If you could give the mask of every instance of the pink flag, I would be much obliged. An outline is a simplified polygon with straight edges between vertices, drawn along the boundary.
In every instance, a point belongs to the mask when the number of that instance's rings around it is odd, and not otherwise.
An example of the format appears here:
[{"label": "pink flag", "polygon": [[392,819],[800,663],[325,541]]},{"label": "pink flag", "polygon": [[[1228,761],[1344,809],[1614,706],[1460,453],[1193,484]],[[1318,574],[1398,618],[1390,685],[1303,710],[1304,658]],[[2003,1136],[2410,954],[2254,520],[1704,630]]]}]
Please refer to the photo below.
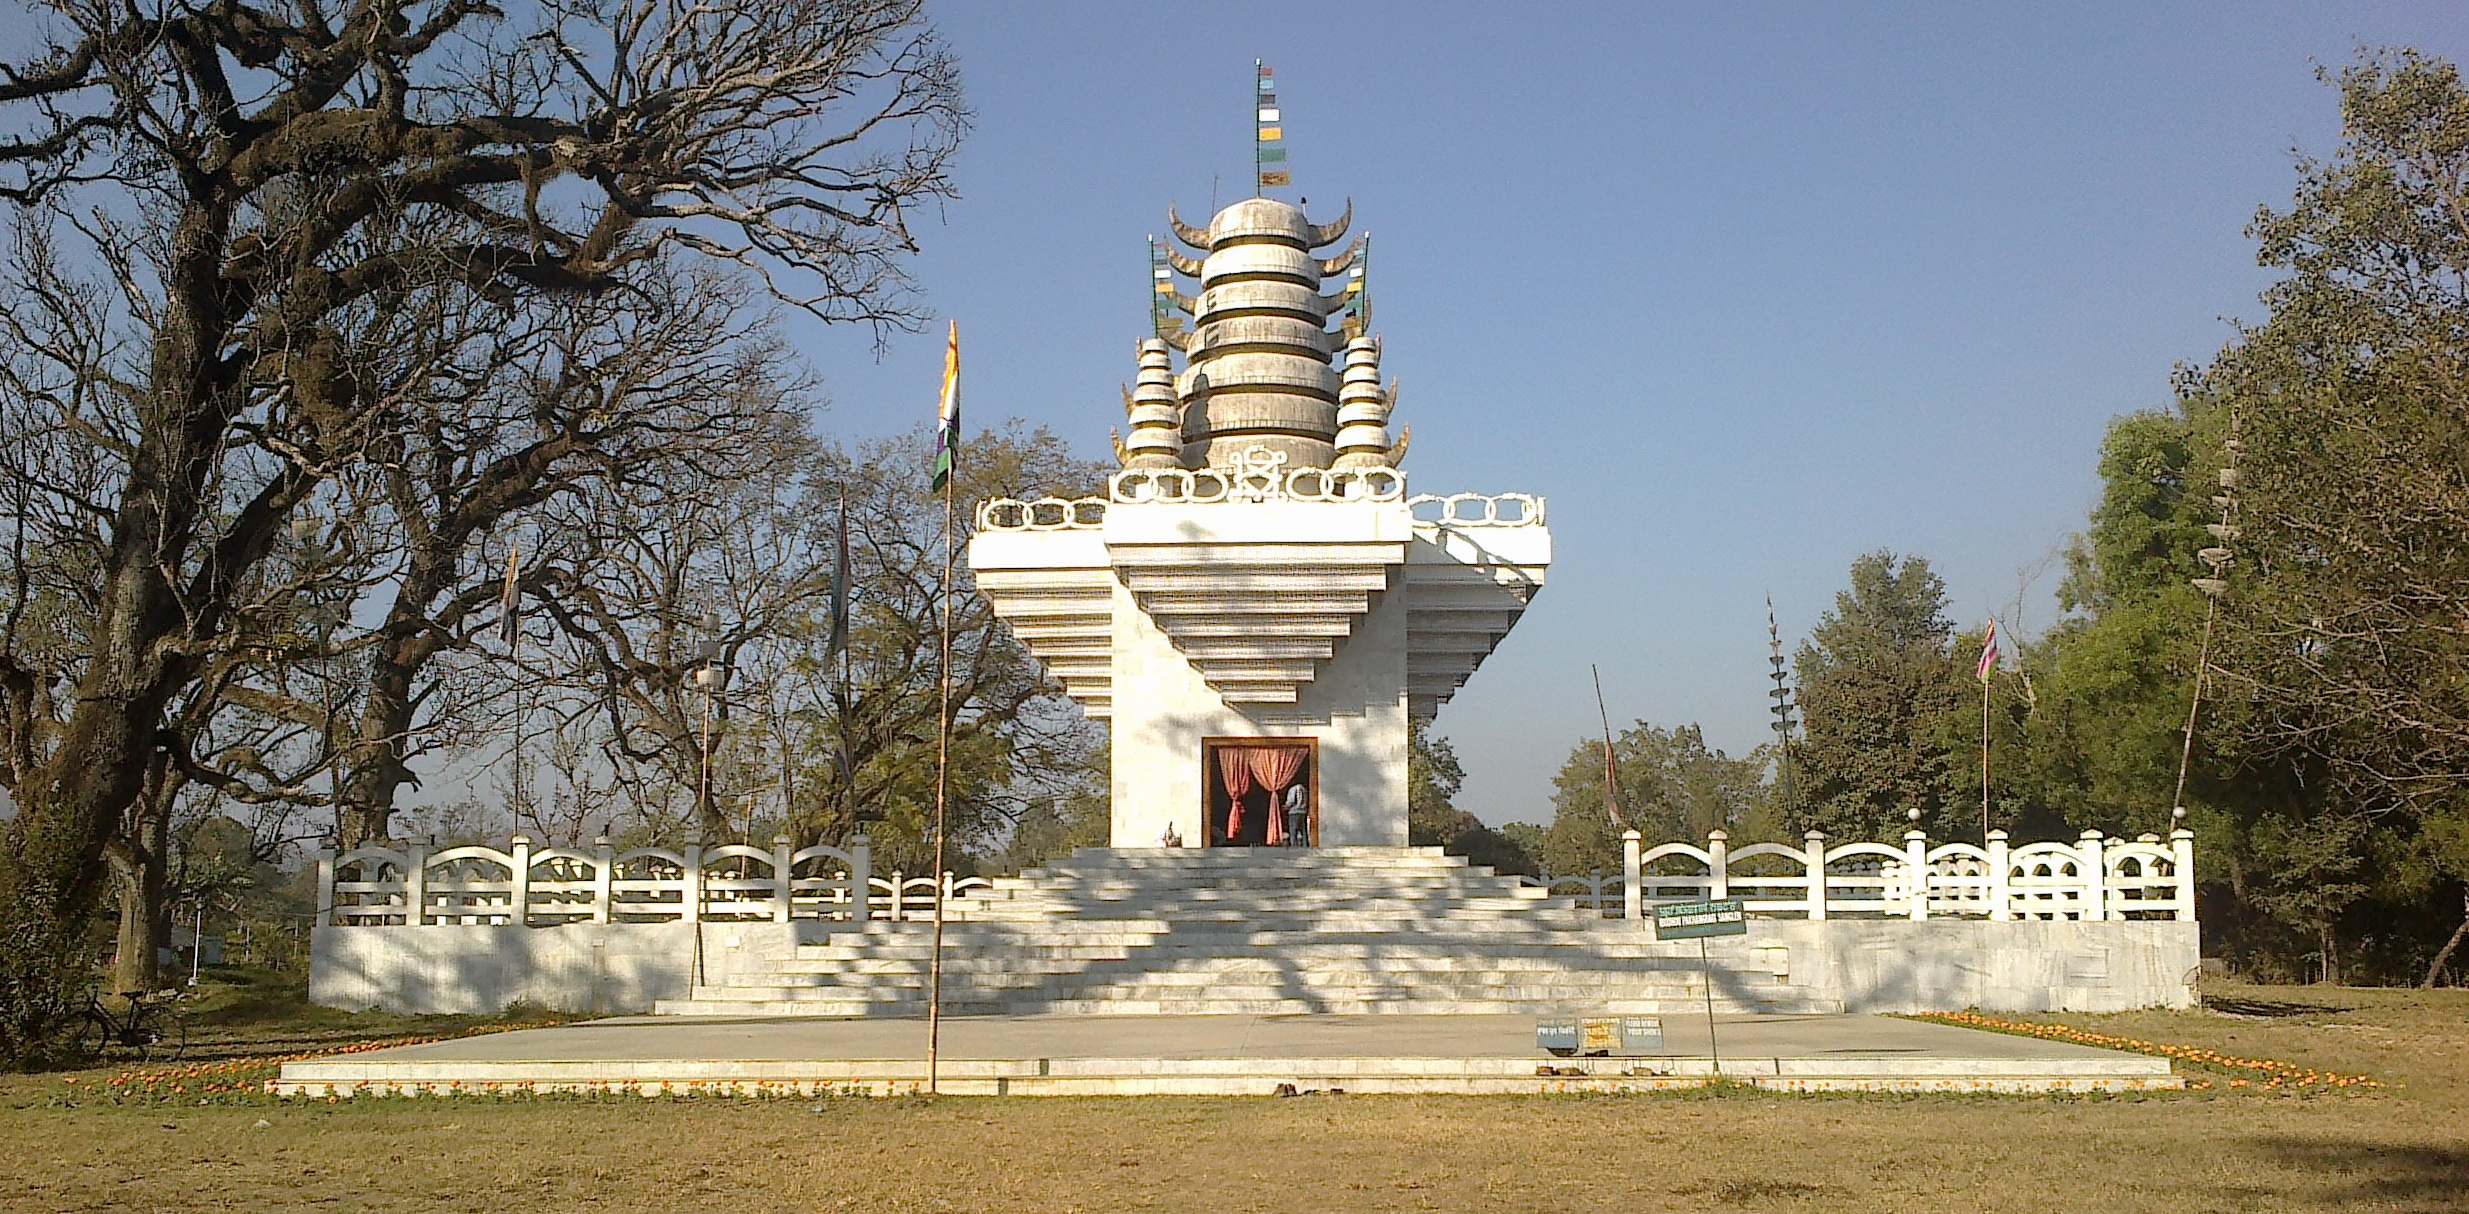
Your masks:
[{"label": "pink flag", "polygon": [[2001,655],[1998,647],[1996,621],[1992,618],[1988,624],[1983,647],[1975,676],[1984,683],[1988,682],[1997,667]]}]

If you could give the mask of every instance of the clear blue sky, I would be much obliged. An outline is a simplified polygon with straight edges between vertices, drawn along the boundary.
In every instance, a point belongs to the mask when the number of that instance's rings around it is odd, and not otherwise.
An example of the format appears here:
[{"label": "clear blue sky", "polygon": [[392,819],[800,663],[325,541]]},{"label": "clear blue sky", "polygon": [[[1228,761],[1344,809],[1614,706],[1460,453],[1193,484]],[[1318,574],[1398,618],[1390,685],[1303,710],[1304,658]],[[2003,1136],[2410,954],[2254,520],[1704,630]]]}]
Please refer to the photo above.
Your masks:
[{"label": "clear blue sky", "polygon": [[[1551,776],[1594,719],[1587,665],[1600,663],[1615,722],[1702,723],[1711,743],[1738,753],[1766,739],[1763,595],[1772,591],[1789,645],[1828,607],[1854,555],[1882,547],[1928,556],[1946,578],[1956,619],[1973,628],[1990,611],[2037,631],[2055,611],[2047,565],[2093,500],[2096,447],[2112,415],[2167,403],[2171,366],[2214,353],[2267,281],[2242,231],[2259,205],[2287,203],[2296,149],[2328,153],[2339,131],[2335,94],[2314,77],[2364,44],[2407,44],[2458,59],[2469,49],[2457,4],[2249,5],[1040,4],[945,2],[933,7],[961,57],[977,123],[957,169],[964,197],[922,227],[917,275],[939,313],[961,321],[972,420],[1021,416],[1103,454],[1145,325],[1144,244],[1172,199],[1190,220],[1247,190],[1249,70],[1256,56],[1278,69],[1296,188],[1325,219],[1350,196],[1375,241],[1376,318],[1415,438],[1407,467],[1417,492],[1522,490],[1548,495],[1558,554],[1548,586],[1521,624],[1437,721],[1469,770],[1462,805],[1490,821],[1548,820]],[[899,429],[931,411],[936,338],[899,338],[879,363],[860,333],[814,331],[808,348],[837,400],[823,424],[844,435]]]}]

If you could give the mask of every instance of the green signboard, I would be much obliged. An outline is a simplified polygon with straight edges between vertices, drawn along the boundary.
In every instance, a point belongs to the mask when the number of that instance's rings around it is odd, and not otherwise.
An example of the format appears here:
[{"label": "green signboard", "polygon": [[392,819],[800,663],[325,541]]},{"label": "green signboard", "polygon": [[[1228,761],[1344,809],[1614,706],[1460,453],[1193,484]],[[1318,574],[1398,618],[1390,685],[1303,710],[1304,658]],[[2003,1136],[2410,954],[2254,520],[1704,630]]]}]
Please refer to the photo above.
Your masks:
[{"label": "green signboard", "polygon": [[1747,928],[1744,903],[1737,899],[1660,905],[1652,908],[1657,940],[1674,940],[1746,934]]}]

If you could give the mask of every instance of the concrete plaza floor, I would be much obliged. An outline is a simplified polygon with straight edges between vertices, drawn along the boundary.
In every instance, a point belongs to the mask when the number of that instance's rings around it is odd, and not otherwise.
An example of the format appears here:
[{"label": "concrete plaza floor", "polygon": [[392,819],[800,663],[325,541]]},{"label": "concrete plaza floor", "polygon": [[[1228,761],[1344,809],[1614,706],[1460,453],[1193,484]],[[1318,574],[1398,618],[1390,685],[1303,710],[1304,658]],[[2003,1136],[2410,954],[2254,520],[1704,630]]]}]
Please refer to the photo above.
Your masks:
[{"label": "concrete plaza floor", "polygon": [[[936,1089],[954,1095],[1266,1095],[1295,1092],[1511,1094],[1568,1091],[1637,1091],[1701,1085],[1715,1078],[1786,1090],[2013,1092],[2152,1090],[2180,1086],[2164,1059],[1882,1016],[1721,1015],[1714,1020],[1720,1069],[1709,1052],[1706,1016],[1664,1015],[1662,1048],[1614,1057],[1558,1058],[1537,1048],[1532,1016],[1121,1016],[1045,1015],[947,1017],[941,1027]],[[275,1090],[294,1095],[503,1092],[507,1090],[894,1094],[923,1090],[928,1026],[918,1019],[628,1017],[478,1036],[285,1064]]]}]

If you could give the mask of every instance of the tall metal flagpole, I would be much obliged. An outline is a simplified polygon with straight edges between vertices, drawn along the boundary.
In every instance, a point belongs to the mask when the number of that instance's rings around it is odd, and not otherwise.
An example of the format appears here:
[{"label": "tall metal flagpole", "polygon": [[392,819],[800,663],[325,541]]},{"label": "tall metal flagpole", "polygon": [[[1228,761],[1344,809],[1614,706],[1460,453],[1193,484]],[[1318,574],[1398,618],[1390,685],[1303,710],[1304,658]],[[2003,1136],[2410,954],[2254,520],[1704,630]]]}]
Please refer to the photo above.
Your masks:
[{"label": "tall metal flagpole", "polygon": [[[837,721],[843,808],[850,824],[857,825],[858,808],[847,718],[850,710],[850,648],[848,635],[851,588],[845,475],[839,494],[838,530],[834,573],[835,595],[832,644],[837,651]],[[862,903],[867,892],[858,890],[858,900]]]},{"label": "tall metal flagpole", "polygon": [[944,545],[941,587],[938,736],[932,875],[934,886],[933,934],[930,955],[929,1023],[926,1088],[929,1095],[937,1093],[939,1073],[939,1038],[947,882],[945,878],[949,759],[952,719],[951,693],[953,576],[956,525],[955,486],[959,452],[957,321],[953,322],[949,333],[940,422],[938,476],[944,499]]}]

